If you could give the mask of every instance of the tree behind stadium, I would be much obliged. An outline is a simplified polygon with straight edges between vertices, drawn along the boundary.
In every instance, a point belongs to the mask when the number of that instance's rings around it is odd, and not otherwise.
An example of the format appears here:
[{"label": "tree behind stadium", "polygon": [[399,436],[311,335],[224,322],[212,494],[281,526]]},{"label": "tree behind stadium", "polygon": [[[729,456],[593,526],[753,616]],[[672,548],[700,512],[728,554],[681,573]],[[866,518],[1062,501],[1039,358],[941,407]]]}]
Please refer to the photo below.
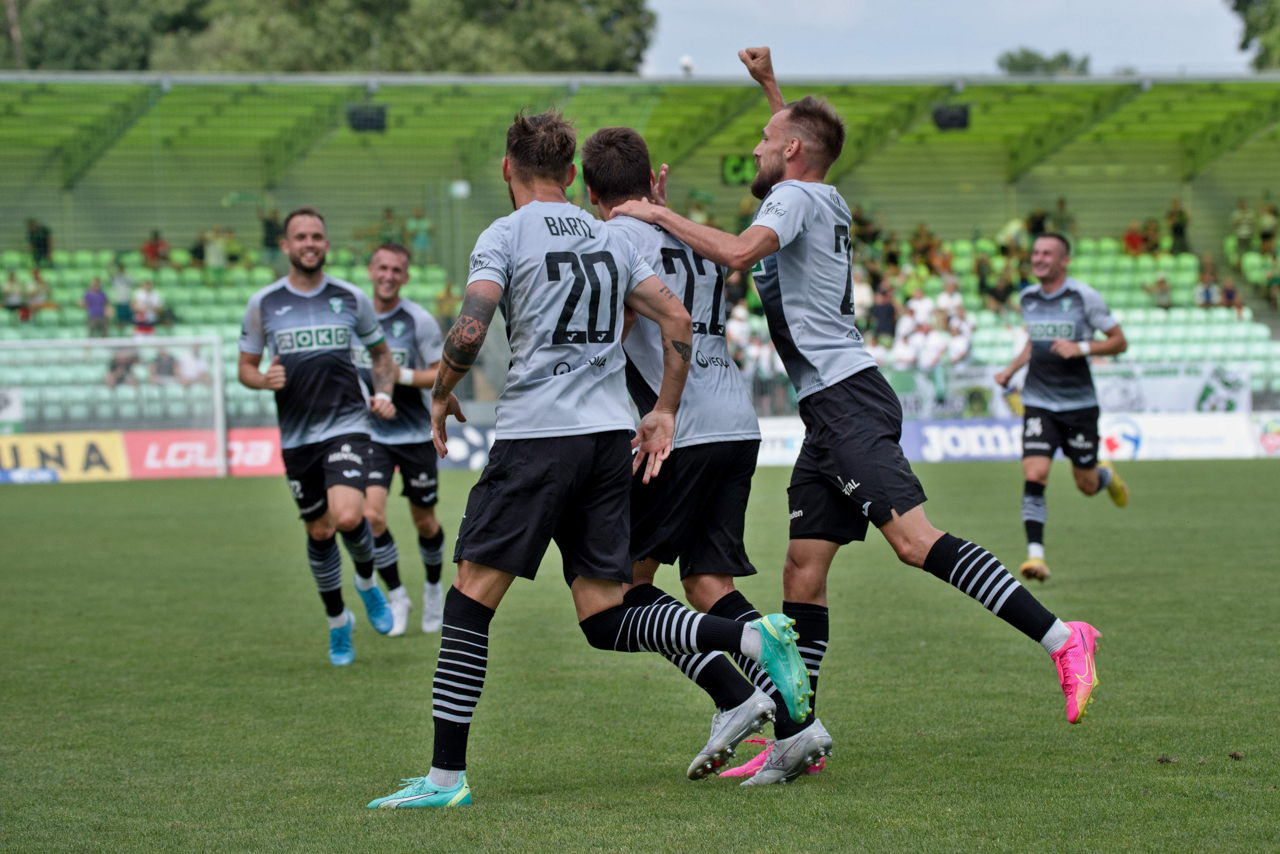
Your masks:
[{"label": "tree behind stadium", "polygon": [[[19,0],[19,21],[25,49],[25,67],[34,69],[135,70],[214,72],[319,72],[334,71],[479,72],[539,72],[562,71],[635,72],[652,35],[656,19],[641,0],[24,0]],[[13,44],[8,38],[0,41],[0,67],[15,68]]]}]

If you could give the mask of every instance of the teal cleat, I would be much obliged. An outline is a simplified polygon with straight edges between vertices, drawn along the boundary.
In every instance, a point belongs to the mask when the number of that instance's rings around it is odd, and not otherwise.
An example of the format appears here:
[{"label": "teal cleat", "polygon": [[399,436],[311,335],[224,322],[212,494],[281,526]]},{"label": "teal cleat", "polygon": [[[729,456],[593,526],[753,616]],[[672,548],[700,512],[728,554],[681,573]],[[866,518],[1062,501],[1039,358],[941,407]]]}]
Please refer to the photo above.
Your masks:
[{"label": "teal cleat", "polygon": [[370,809],[391,809],[445,807],[472,805],[472,797],[465,771],[460,774],[456,784],[450,787],[442,788],[432,784],[426,776],[401,780],[408,785],[389,796],[373,800],[366,806]]},{"label": "teal cleat", "polygon": [[813,693],[808,672],[796,646],[797,633],[793,630],[794,620],[780,613],[767,615],[750,623],[760,634],[762,641],[762,652],[760,662],[782,696],[792,719],[798,722],[805,722],[811,710],[809,699]]},{"label": "teal cleat", "polygon": [[390,609],[388,601],[380,589],[376,585],[367,591],[362,591],[357,588],[357,592],[364,603],[370,623],[377,632],[384,635],[392,630],[394,623],[394,616]]},{"label": "teal cleat", "polygon": [[331,662],[334,666],[342,666],[349,665],[354,661],[355,657],[352,635],[356,620],[355,615],[347,610],[348,622],[344,627],[330,629],[330,647],[329,654]]}]

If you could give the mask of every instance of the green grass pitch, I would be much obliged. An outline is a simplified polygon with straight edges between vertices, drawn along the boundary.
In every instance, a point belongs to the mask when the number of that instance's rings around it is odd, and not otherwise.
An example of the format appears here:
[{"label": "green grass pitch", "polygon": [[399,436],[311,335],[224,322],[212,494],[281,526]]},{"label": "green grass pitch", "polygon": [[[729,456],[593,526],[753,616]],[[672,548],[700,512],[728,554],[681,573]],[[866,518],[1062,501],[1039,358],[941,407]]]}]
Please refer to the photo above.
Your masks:
[{"label": "green grass pitch", "polygon": [[[365,802],[395,790],[400,777],[425,773],[431,756],[430,682],[438,639],[419,633],[415,610],[407,638],[385,639],[360,620],[355,665],[338,670],[326,662],[327,631],[304,558],[304,538],[283,479],[0,487],[0,567],[5,615],[0,666],[0,849],[7,851],[850,851],[1260,851],[1280,848],[1280,464],[1270,462],[1121,464],[1134,492],[1129,509],[1077,495],[1061,463],[1049,489],[1048,549],[1054,580],[1033,590],[1060,617],[1092,621],[1102,632],[1096,701],[1082,725],[1068,726],[1054,669],[1040,647],[926,573],[898,564],[881,538],[841,550],[831,575],[832,636],[817,707],[836,744],[826,772],[786,786],[744,791],[728,779],[689,783],[683,769],[706,738],[711,708],[707,698],[661,657],[596,652],[581,637],[553,548],[536,583],[517,583],[495,620],[488,683],[473,726],[470,760],[475,807],[448,811],[368,812]],[[1021,561],[1020,470],[1013,463],[921,466],[934,524],[982,543],[1014,567]],[[741,587],[763,611],[781,606],[780,566],[786,543],[785,469],[757,473],[748,527],[748,549],[761,572]],[[423,576],[402,499],[391,514],[408,586],[417,601]],[[441,516],[452,540],[473,473],[444,474]],[[675,571],[663,569],[659,583],[677,593]],[[347,565],[348,601],[362,614]]]}]

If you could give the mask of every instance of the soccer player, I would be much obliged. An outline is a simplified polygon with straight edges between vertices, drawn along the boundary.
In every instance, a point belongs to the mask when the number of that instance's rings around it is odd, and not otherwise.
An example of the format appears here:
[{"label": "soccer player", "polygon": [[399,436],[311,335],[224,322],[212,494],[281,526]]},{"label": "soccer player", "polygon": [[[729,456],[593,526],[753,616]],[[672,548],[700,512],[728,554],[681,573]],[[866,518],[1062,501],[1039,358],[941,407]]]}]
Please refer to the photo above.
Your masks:
[{"label": "soccer player", "polygon": [[[437,501],[437,454],[431,440],[430,413],[422,390],[433,386],[443,344],[439,324],[423,307],[400,296],[400,290],[409,278],[409,249],[397,243],[384,243],[373,252],[367,271],[374,288],[373,303],[386,340],[399,371],[392,399],[397,413],[391,420],[375,419],[372,423],[373,446],[366,491],[365,516],[374,531],[374,565],[386,584],[393,621],[389,636],[404,635],[412,605],[399,577],[397,545],[386,524],[386,504],[392,478],[398,467],[418,537],[418,551],[426,569],[423,598],[422,630],[427,633],[440,631],[443,605],[442,572],[444,534],[434,512]],[[361,366],[361,378],[367,385],[373,382],[368,368]],[[354,352],[360,361],[365,351],[357,348]]]},{"label": "soccer player", "polygon": [[[755,280],[776,347],[795,386],[806,434],[789,486],[790,540],[784,567],[784,613],[794,618],[815,691],[828,640],[827,575],[837,549],[853,540],[864,540],[869,523],[878,527],[904,563],[920,567],[980,601],[982,605],[1045,647],[1057,666],[1070,722],[1079,721],[1096,681],[1092,663],[1097,631],[1086,623],[1063,623],[1048,611],[984,548],[932,527],[922,506],[926,498],[900,447],[902,411],[898,400],[865,348],[855,324],[852,294],[851,213],[836,189],[821,182],[841,152],[845,137],[844,123],[825,101],[811,96],[786,104],[775,80],[767,47],[740,51],[740,58],[764,90],[773,113],[754,152],[758,171],[751,190],[762,202],[752,225],[737,236],[696,224],[665,208],[643,202],[626,202],[614,211],[661,226],[710,261],[738,270],[756,265]],[[831,737],[815,716],[798,732],[778,738],[761,767],[745,784],[778,783],[797,777],[831,747]]]},{"label": "soccer player", "polygon": [[[1021,293],[1021,309],[1030,338],[1025,348],[994,380],[1005,388],[1016,372],[1029,363],[1022,393],[1024,408],[1023,456],[1024,486],[1022,513],[1028,544],[1028,557],[1019,570],[1024,578],[1045,581],[1051,576],[1045,560],[1044,531],[1047,515],[1045,491],[1054,455],[1058,448],[1071,460],[1076,487],[1088,497],[1105,489],[1117,507],[1127,506],[1130,491],[1109,462],[1098,462],[1099,409],[1089,364],[1090,355],[1115,355],[1128,349],[1124,333],[1101,297],[1092,287],[1067,275],[1071,248],[1067,236],[1047,232],[1036,239],[1032,248],[1031,269],[1039,282]],[[1105,340],[1094,342],[1095,330],[1105,333]]]},{"label": "soccer player", "polygon": [[[679,562],[681,581],[690,604],[700,612],[739,620],[759,618],[758,612],[735,588],[733,578],[756,573],[743,546],[745,515],[760,444],[758,422],[751,400],[728,350],[725,334],[724,271],[661,230],[628,216],[612,217],[613,206],[630,199],[651,199],[658,194],[645,140],[634,129],[617,127],[598,130],[582,147],[582,167],[588,194],[606,227],[627,239],[692,315],[693,357],[679,407],[672,453],[663,464],[663,475],[647,483],[640,473],[633,476],[631,491],[631,553],[633,580],[623,603],[637,605],[676,601],[652,584],[659,565]],[[669,656],[671,661],[708,693],[717,708],[708,742],[688,768],[689,779],[700,779],[722,767],[742,739],[774,718],[778,703],[767,694],[773,688],[752,660],[740,656],[735,660],[759,685],[747,680],[722,652]],[[627,389],[642,416],[654,408],[663,378],[663,333],[655,321],[637,317],[624,335]]]},{"label": "soccer player", "polygon": [[[564,190],[575,178],[576,134],[557,112],[530,117],[519,115],[509,129],[502,168],[516,212],[495,222],[476,242],[460,315],[447,337],[432,399],[433,440],[442,457],[447,453],[446,415],[463,416],[451,390],[473,364],[498,306],[503,310],[512,351],[511,366],[497,408],[497,438],[486,467],[470,495],[453,554],[459,570],[446,596],[440,653],[433,684],[434,749],[431,771],[392,795],[369,803],[370,808],[450,807],[472,802],[466,775],[466,749],[471,720],[486,678],[489,621],[516,577],[533,579],[550,540],[556,540],[584,636],[596,648],[692,655],[713,650],[741,653],[760,663],[784,695],[791,715],[807,715],[808,686],[788,619],[779,613],[747,623],[691,612],[672,600],[633,607],[624,601],[624,586],[632,581],[628,544],[630,478],[642,465],[651,481],[670,453],[678,405],[693,352],[690,316],[629,242],[567,201]],[[621,339],[624,305],[655,322],[662,332],[663,376],[656,403],[634,431],[626,394]]]},{"label": "soccer player", "polygon": [[[397,414],[391,396],[398,370],[380,328],[372,301],[357,286],[329,277],[323,269],[329,245],[323,216],[312,207],[294,209],[285,219],[281,249],[290,261],[289,274],[253,295],[246,308],[240,340],[239,380],[247,387],[275,391],[283,457],[290,488],[308,533],[307,556],[330,624],[330,661],[338,667],[354,661],[352,631],[356,620],[342,599],[341,557],[334,534],[340,532],[356,568],[355,586],[365,605],[372,626],[383,635],[392,628],[392,615],[374,577],[373,532],[364,517],[364,494],[371,452],[369,414],[388,420]],[[351,355],[355,339],[369,350],[374,396],[367,397]],[[265,375],[259,368],[264,348],[270,349],[273,359]]]}]

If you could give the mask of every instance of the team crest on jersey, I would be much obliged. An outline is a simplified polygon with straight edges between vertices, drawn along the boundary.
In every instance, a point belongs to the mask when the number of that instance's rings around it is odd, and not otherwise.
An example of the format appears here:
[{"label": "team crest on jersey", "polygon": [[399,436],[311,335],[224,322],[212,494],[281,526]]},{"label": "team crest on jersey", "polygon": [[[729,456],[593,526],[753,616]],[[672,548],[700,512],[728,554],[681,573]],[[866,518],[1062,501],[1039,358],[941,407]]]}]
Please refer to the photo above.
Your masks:
[{"label": "team crest on jersey", "polygon": [[332,311],[336,314],[342,313],[344,306],[344,302],[342,298],[338,297],[329,298],[329,305]]},{"label": "team crest on jersey", "polygon": [[1070,311],[1072,306],[1072,301],[1070,297],[1064,297],[1061,301],[1061,311],[1065,313]]},{"label": "team crest on jersey", "polygon": [[405,325],[403,321],[398,320],[393,322],[392,327],[392,335],[397,338],[403,336],[405,329]]}]

